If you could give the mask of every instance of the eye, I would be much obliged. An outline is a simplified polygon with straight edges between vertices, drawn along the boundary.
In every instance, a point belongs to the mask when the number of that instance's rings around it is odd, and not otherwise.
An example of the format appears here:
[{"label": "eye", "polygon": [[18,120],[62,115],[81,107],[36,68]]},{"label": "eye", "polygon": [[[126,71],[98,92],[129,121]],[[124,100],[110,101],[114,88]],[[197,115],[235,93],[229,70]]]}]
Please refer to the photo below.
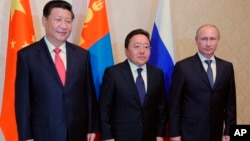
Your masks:
[{"label": "eye", "polygon": [[72,23],[72,20],[68,19],[64,20],[67,21],[65,22],[69,24]]},{"label": "eye", "polygon": [[140,48],[140,45],[135,45],[134,48],[136,49]]},{"label": "eye", "polygon": [[203,38],[200,39],[202,40],[208,40],[208,38],[207,37],[203,37]]},{"label": "eye", "polygon": [[56,18],[55,21],[59,22],[63,19],[58,18]]},{"label": "eye", "polygon": [[216,40],[216,38],[212,37],[211,36],[210,40]]}]

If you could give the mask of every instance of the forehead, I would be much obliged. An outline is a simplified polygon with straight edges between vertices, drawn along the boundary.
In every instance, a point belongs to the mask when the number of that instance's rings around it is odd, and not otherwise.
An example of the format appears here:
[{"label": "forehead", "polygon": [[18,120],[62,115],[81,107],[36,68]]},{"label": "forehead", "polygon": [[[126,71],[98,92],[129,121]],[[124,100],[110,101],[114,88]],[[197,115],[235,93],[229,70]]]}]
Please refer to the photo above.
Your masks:
[{"label": "forehead", "polygon": [[52,8],[50,14],[51,15],[57,16],[62,15],[72,18],[71,13],[69,10],[61,8],[55,7],[56,8]]},{"label": "forehead", "polygon": [[141,43],[149,43],[149,40],[145,35],[141,34],[137,34],[133,36],[130,40],[131,43],[138,43],[136,42]]},{"label": "forehead", "polygon": [[201,36],[209,35],[214,36],[218,36],[218,32],[216,28],[211,26],[206,26],[204,27],[203,27],[199,30],[198,35]]}]

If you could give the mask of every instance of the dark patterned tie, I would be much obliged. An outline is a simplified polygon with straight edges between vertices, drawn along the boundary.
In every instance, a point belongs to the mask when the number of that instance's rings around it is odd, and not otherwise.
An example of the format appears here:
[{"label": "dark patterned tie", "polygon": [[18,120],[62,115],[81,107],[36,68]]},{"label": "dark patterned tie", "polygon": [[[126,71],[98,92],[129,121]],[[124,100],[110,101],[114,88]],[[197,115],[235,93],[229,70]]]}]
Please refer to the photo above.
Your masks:
[{"label": "dark patterned tie", "polygon": [[141,73],[143,69],[141,68],[139,68],[137,69],[138,75],[136,79],[136,84],[140,99],[142,105],[143,105],[144,99],[146,94],[144,82],[142,77]]},{"label": "dark patterned tie", "polygon": [[206,62],[208,66],[207,70],[207,74],[210,82],[210,84],[213,88],[213,73],[211,68],[211,64],[212,60],[205,60],[205,62]]}]

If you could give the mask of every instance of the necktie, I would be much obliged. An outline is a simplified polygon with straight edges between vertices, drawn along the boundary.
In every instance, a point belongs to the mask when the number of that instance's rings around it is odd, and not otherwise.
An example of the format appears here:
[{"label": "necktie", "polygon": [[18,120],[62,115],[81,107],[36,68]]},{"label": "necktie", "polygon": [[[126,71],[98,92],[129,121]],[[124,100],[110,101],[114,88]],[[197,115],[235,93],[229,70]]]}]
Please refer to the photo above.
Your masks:
[{"label": "necktie", "polygon": [[213,73],[211,68],[211,64],[212,60],[205,60],[205,62],[206,62],[208,66],[207,71],[207,75],[209,79],[210,83],[210,84],[213,88]]},{"label": "necktie", "polygon": [[61,49],[57,47],[54,49],[55,55],[55,66],[59,75],[60,78],[63,85],[65,84],[66,71],[65,70],[64,64],[59,54],[61,51]]},{"label": "necktie", "polygon": [[141,103],[142,104],[143,104],[146,92],[145,89],[145,87],[143,79],[141,73],[143,69],[141,68],[139,68],[137,69],[138,75],[136,79],[136,84],[140,99]]}]

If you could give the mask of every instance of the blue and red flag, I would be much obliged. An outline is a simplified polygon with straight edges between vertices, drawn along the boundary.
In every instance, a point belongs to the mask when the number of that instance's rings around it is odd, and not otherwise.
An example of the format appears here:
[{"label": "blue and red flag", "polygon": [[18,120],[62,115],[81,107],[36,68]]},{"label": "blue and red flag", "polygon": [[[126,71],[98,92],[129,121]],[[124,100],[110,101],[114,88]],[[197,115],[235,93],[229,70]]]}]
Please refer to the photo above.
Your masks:
[{"label": "blue and red flag", "polygon": [[159,0],[156,18],[154,23],[151,40],[151,47],[152,45],[151,55],[149,61],[149,63],[162,69],[164,73],[164,77],[165,83],[166,92],[168,93],[170,87],[171,79],[172,74],[174,66],[174,48],[173,43],[172,26],[171,17],[170,0]]},{"label": "blue and red flag", "polygon": [[105,0],[90,0],[89,5],[82,32],[81,37],[80,46],[90,51],[91,57],[91,63],[94,82],[96,91],[97,97],[99,97],[100,87],[104,71],[108,66],[112,66],[114,63],[113,59],[112,48],[109,30],[107,13],[106,8],[106,4]]}]

